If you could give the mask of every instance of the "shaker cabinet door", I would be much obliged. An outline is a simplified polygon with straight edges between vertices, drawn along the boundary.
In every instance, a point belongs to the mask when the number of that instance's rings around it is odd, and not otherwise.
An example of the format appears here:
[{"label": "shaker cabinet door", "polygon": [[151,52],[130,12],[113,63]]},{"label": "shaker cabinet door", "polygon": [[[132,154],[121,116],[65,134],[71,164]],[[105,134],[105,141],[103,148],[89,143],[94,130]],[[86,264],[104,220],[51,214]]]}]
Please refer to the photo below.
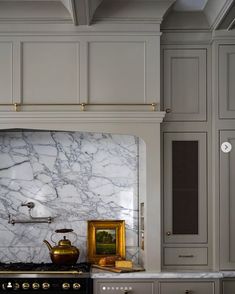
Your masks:
[{"label": "shaker cabinet door", "polygon": [[232,280],[226,280],[222,282],[222,294],[234,294],[235,292],[235,281],[234,279]]},{"label": "shaker cabinet door", "polygon": [[220,118],[229,119],[235,119],[235,85],[234,81],[235,71],[235,44],[231,45],[219,45],[219,62],[218,83],[219,105],[219,114]]},{"label": "shaker cabinet door", "polygon": [[207,243],[207,144],[206,133],[164,133],[164,242],[170,244],[179,243],[184,244],[203,243]]},{"label": "shaker cabinet door", "polygon": [[[235,212],[234,214],[235,208],[235,130],[233,131],[220,131],[220,169],[219,167],[220,174],[220,269],[235,269]],[[227,148],[229,142],[232,148],[230,152],[225,152],[230,149]],[[224,142],[225,144],[225,149],[221,147]]]},{"label": "shaker cabinet door", "polygon": [[163,72],[164,83],[163,87],[164,109],[167,113],[164,121],[206,121],[207,89],[207,53],[206,49],[163,49],[163,57],[164,63],[163,68],[164,74]]}]

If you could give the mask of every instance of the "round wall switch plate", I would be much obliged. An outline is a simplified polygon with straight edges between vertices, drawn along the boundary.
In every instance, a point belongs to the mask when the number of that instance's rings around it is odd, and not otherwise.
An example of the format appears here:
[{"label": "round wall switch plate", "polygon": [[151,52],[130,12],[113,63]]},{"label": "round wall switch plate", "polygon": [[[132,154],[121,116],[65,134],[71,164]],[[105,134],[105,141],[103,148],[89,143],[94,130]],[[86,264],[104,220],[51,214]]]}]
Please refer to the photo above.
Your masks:
[{"label": "round wall switch plate", "polygon": [[227,142],[223,142],[221,145],[221,148],[222,152],[227,153],[228,153],[232,150],[232,146],[231,143]]}]

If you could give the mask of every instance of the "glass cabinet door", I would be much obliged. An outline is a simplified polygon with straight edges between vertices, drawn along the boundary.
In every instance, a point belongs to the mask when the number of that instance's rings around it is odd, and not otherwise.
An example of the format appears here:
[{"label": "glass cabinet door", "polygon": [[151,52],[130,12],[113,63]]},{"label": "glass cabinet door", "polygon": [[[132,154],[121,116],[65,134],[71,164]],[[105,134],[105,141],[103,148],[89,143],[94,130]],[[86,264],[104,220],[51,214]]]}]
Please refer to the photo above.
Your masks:
[{"label": "glass cabinet door", "polygon": [[207,241],[207,168],[206,157],[207,153],[206,144],[206,133],[164,133],[164,237],[165,243],[203,243]]}]

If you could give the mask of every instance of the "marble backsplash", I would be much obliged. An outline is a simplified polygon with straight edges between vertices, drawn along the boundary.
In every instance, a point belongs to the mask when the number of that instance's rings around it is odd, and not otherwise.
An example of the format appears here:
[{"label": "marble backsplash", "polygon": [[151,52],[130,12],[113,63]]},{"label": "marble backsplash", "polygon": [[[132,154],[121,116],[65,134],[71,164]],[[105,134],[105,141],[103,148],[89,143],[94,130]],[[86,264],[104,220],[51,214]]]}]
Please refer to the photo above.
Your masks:
[{"label": "marble backsplash", "polygon": [[[139,143],[137,138],[133,136],[92,133],[70,132],[15,130],[13,131],[0,131],[0,262],[50,262],[48,249],[43,242],[44,239],[50,240],[51,236],[56,229],[65,228],[72,228],[77,235],[77,240],[74,240],[74,236],[68,234],[68,238],[80,249],[79,261],[85,261],[87,253],[87,220],[104,219],[122,219],[126,221],[126,244],[127,258],[132,258],[136,263],[138,259],[138,149]],[[28,219],[28,207],[21,207],[21,203],[34,202],[35,206],[32,210],[32,215],[36,217],[51,216],[55,218],[51,224],[18,224],[12,225],[8,223],[8,215],[11,214],[14,219]],[[54,239],[58,241],[63,236],[54,234]]]}]

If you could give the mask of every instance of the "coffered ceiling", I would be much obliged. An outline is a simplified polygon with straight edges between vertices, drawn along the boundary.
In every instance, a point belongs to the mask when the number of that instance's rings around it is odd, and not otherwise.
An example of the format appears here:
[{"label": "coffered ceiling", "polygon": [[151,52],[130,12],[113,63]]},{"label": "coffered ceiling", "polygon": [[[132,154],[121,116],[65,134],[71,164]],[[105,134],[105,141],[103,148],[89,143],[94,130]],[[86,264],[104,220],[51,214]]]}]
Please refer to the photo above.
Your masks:
[{"label": "coffered ceiling", "polygon": [[163,26],[174,26],[174,22],[179,27],[191,22],[196,26],[211,29],[230,29],[234,28],[234,19],[235,9],[233,4],[235,0],[0,0],[0,22],[11,23],[21,22],[26,23],[68,23],[76,25],[88,25],[93,24],[97,21],[147,21],[161,23],[165,15],[170,20],[165,22]]}]

